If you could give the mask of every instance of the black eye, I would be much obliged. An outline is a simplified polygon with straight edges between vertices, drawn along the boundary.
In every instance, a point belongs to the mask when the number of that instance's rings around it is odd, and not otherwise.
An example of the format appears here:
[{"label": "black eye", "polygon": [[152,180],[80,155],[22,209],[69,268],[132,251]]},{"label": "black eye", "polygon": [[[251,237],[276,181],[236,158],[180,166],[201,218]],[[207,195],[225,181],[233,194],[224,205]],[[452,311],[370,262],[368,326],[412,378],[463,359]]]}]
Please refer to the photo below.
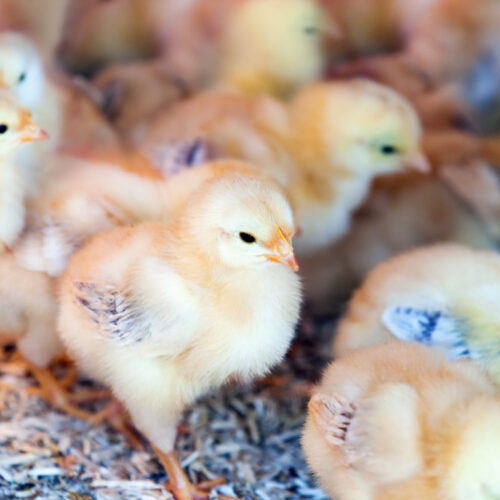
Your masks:
[{"label": "black eye", "polygon": [[314,27],[310,26],[303,28],[303,32],[308,35],[313,35],[317,34],[317,29]]},{"label": "black eye", "polygon": [[7,132],[8,130],[8,126],[4,124],[0,124],[0,134],[3,134]]},{"label": "black eye", "polygon": [[390,155],[397,153],[397,148],[391,145],[383,145],[380,149],[380,150],[383,154]]},{"label": "black eye", "polygon": [[248,233],[244,232],[240,232],[239,235],[240,239],[244,242],[250,244],[255,242],[256,240],[256,238],[252,235]]},{"label": "black eye", "polygon": [[22,83],[26,78],[26,73],[24,72],[22,73],[21,74],[18,79],[18,83]]}]

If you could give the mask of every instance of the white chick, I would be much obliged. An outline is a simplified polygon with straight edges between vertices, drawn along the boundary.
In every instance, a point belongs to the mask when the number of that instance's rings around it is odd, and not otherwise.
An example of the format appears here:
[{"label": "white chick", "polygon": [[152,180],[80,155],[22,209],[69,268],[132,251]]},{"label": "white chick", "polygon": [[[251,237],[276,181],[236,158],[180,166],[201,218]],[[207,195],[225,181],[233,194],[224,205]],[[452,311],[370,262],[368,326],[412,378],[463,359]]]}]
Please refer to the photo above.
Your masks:
[{"label": "white chick", "polygon": [[47,138],[47,134],[36,124],[32,121],[30,113],[24,109],[14,95],[5,90],[0,90],[0,202],[0,243],[10,247],[23,229],[25,217],[25,199],[27,188],[27,180],[13,158],[14,153],[23,143]]},{"label": "white chick", "polygon": [[351,350],[376,343],[398,339],[422,343],[440,350],[450,359],[471,358],[483,366],[499,384],[500,382],[500,312],[497,306],[500,296],[500,257],[495,251],[475,250],[457,245],[446,244],[420,248],[400,255],[377,266],[368,276],[351,300],[347,313],[340,322],[334,343],[334,355],[339,357]]},{"label": "white chick", "polygon": [[50,68],[45,68],[36,46],[26,35],[13,32],[0,33],[0,82],[15,93],[23,104],[31,110],[35,119],[50,134],[50,140],[35,147],[24,148],[18,160],[32,180],[31,192],[36,195],[38,184],[45,173],[50,170],[52,155],[61,151],[78,156],[96,156],[99,152],[105,159],[126,157],[119,136],[105,119],[91,100],[73,80]]},{"label": "white chick", "polygon": [[96,237],[73,257],[61,281],[59,333],[70,353],[85,372],[109,386],[130,412],[133,421],[152,443],[169,476],[169,486],[178,500],[210,497],[207,493],[197,491],[184,474],[173,452],[177,421],[183,409],[199,396],[231,379],[255,377],[266,373],[270,367],[281,360],[291,341],[298,318],[300,301],[300,284],[295,272],[298,268],[291,243],[294,227],[292,211],[283,193],[272,179],[253,166],[231,162],[222,162],[198,168],[212,170],[213,175],[191,194],[184,210],[169,224],[144,224],[129,228],[120,228]]},{"label": "white chick", "polygon": [[301,233],[296,240],[297,251],[302,254],[310,254],[330,244],[348,231],[352,213],[368,194],[372,180],[377,176],[400,171],[407,167],[426,172],[429,167],[420,149],[421,129],[416,113],[408,102],[390,89],[366,80],[312,84],[303,88],[289,104],[264,96],[249,97],[220,93],[203,94],[173,106],[155,120],[141,142],[140,149],[154,163],[161,166],[171,146],[180,144],[191,145],[203,143],[210,154],[220,157],[247,159],[265,168],[283,183],[296,214]]},{"label": "white chick", "polygon": [[500,453],[500,399],[494,385],[484,373],[471,362],[449,363],[431,349],[416,345],[393,342],[361,349],[330,365],[309,404],[309,412],[303,436],[303,447],[309,464],[326,492],[337,500],[492,500],[500,497],[499,457]]}]

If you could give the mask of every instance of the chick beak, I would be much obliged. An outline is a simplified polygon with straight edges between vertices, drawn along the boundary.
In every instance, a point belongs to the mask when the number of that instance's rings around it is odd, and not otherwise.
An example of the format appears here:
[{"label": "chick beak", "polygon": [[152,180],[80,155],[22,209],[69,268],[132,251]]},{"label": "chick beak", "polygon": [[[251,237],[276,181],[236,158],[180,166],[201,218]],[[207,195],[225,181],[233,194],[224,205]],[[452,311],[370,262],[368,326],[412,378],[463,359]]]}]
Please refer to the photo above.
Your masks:
[{"label": "chick beak", "polygon": [[39,140],[44,140],[49,138],[48,134],[39,126],[30,119],[28,119],[25,125],[24,125],[20,134],[20,140],[23,142],[29,142]]},{"label": "chick beak", "polygon": [[297,260],[295,256],[291,242],[287,239],[282,230],[278,226],[277,231],[277,242],[273,247],[271,253],[264,255],[268,260],[286,265],[295,271],[299,271],[299,266]]},{"label": "chick beak", "polygon": [[426,156],[422,153],[418,153],[416,154],[406,156],[403,160],[403,164],[406,169],[412,171],[423,173],[431,173],[431,166]]}]

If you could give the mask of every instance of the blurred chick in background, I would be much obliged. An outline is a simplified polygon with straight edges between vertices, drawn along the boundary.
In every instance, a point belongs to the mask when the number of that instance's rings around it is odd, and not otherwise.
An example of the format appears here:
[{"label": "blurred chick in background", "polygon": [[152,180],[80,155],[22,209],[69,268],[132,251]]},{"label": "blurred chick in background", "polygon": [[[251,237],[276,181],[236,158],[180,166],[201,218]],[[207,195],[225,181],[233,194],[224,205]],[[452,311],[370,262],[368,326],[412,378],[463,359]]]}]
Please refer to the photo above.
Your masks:
[{"label": "blurred chick in background", "polygon": [[[30,176],[38,177],[37,183],[51,168],[51,156],[62,151],[78,156],[116,158],[129,159],[119,137],[94,104],[73,81],[55,70],[45,67],[35,45],[27,36],[13,32],[0,33],[0,78],[4,85],[15,93],[23,104],[33,112],[33,116],[50,135],[50,140],[36,147],[26,148],[19,157],[20,164],[26,169]],[[37,187],[35,181],[32,187]]]},{"label": "blurred chick in background", "polygon": [[330,365],[309,403],[309,412],[302,441],[307,460],[328,495],[339,500],[363,499],[386,500],[415,499],[442,500],[486,500],[500,497],[500,479],[497,473],[500,448],[500,399],[494,385],[484,373],[470,362],[448,363],[439,354],[421,346],[398,343],[387,343],[354,352]]},{"label": "blurred chick in background", "polygon": [[10,248],[23,229],[25,221],[25,201],[30,182],[17,164],[14,156],[17,151],[24,143],[48,138],[46,133],[31,119],[31,114],[23,108],[13,94],[3,88],[0,92],[0,191],[0,252],[5,251],[4,245]]},{"label": "blurred chick in background", "polygon": [[133,144],[136,138],[160,110],[165,111],[169,105],[189,95],[189,90],[183,82],[173,76],[171,72],[161,60],[152,60],[110,65],[98,73],[92,80],[91,84],[97,95],[97,100],[101,109],[121,135],[129,144]]},{"label": "blurred chick in background", "polygon": [[400,255],[377,266],[368,276],[349,304],[348,311],[339,324],[334,342],[335,357],[343,357],[348,351],[372,344],[397,339],[422,343],[440,350],[450,359],[471,358],[485,368],[496,381],[500,384],[500,312],[497,306],[500,295],[500,258],[496,252],[475,250],[457,245],[437,245],[419,249]]},{"label": "blurred chick in background", "polygon": [[248,94],[266,93],[279,96],[286,96],[308,83],[318,78],[325,64],[324,52],[322,48],[325,38],[339,36],[339,31],[322,10],[317,2],[310,0],[256,0],[243,3],[234,13],[222,32],[217,74],[214,79],[219,85],[226,86]]},{"label": "blurred chick in background", "polygon": [[389,89],[362,79],[343,82],[311,84],[305,87],[287,104],[264,96],[250,97],[220,93],[207,93],[170,107],[154,121],[142,140],[139,148],[150,160],[161,168],[169,170],[172,164],[170,147],[184,145],[192,152],[193,147],[204,148],[210,156],[247,159],[261,166],[271,173],[284,185],[295,212],[301,232],[295,244],[300,254],[311,253],[330,244],[348,231],[352,211],[366,198],[372,181],[376,176],[400,171],[408,168],[424,172],[428,170],[428,164],[420,149],[421,130],[417,116],[407,101]]},{"label": "blurred chick in background", "polygon": [[178,500],[209,497],[208,493],[197,490],[186,477],[173,451],[177,421],[184,408],[205,392],[235,378],[246,379],[264,374],[283,357],[292,338],[299,314],[300,288],[298,277],[294,272],[298,269],[291,242],[295,227],[291,208],[281,190],[271,177],[254,166],[225,161],[194,169],[207,179],[192,194],[178,216],[168,224],[144,224],[100,234],[75,255],[61,281],[59,332],[70,353],[86,373],[110,386],[129,411],[135,424],[151,442],[169,477],[169,488]]}]

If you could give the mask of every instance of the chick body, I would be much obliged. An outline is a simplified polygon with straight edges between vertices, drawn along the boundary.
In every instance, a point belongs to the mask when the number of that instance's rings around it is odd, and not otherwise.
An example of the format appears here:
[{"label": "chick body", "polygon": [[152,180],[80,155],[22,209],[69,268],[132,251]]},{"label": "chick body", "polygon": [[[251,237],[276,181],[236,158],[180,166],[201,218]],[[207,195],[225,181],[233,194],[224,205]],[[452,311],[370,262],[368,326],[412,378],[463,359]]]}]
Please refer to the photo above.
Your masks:
[{"label": "chick body", "polygon": [[500,446],[500,401],[495,387],[487,376],[471,362],[449,363],[438,353],[426,347],[405,343],[392,342],[357,350],[330,365],[309,404],[310,409],[303,436],[303,446],[308,462],[328,494],[339,500],[363,499],[392,500],[401,499],[484,500],[500,495],[500,482],[497,475]]},{"label": "chick body", "polygon": [[[282,358],[291,340],[298,315],[300,300],[299,278],[288,268],[291,249],[289,241],[293,232],[292,212],[285,198],[273,181],[256,168],[236,164],[221,163],[200,167],[211,170],[214,175],[188,198],[189,202],[170,224],[144,224],[99,235],[73,257],[62,279],[60,298],[59,332],[66,346],[83,370],[111,387],[129,410],[135,424],[162,453],[171,453],[174,443],[176,422],[182,410],[201,394],[233,378],[248,378],[263,374]],[[246,243],[239,233],[246,232]]]},{"label": "chick body", "polygon": [[352,350],[364,346],[395,339],[416,341],[439,349],[451,359],[471,358],[486,368],[496,381],[500,383],[498,350],[500,343],[500,314],[496,305],[500,291],[500,260],[496,252],[484,250],[474,250],[458,245],[447,244],[425,247],[399,255],[377,266],[368,276],[349,304],[348,312],[340,322],[334,343],[334,354],[340,357]]}]

